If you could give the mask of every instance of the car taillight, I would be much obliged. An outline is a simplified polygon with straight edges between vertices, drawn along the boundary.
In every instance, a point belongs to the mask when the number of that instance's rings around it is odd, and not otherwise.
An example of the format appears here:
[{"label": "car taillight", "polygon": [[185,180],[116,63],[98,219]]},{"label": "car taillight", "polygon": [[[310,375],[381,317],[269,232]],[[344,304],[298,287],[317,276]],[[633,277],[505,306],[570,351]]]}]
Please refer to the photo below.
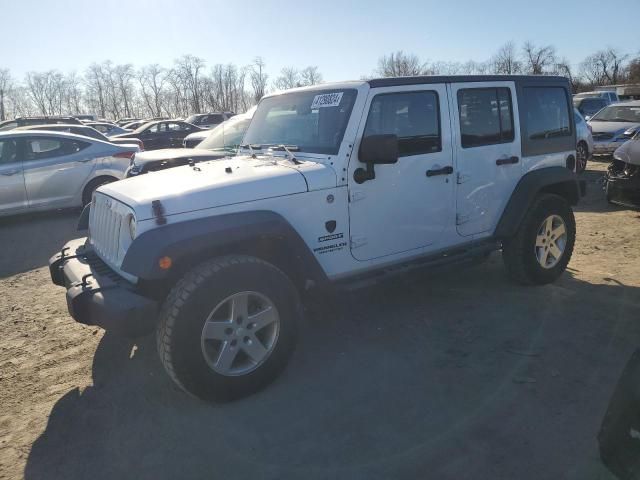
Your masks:
[{"label": "car taillight", "polygon": [[118,158],[125,158],[130,160],[133,156],[136,153],[132,151],[125,151],[127,152],[122,152],[114,154],[113,157]]},{"label": "car taillight", "polygon": [[139,147],[141,151],[144,151],[144,145],[143,141],[139,140],[138,143],[139,143]]}]

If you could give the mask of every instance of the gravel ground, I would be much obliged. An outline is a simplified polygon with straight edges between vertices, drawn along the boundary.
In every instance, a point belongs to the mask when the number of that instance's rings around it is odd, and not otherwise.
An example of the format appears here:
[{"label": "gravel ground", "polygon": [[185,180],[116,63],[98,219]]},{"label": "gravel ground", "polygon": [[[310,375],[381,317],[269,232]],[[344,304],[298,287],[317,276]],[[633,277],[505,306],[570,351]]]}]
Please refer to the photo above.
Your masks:
[{"label": "gravel ground", "polygon": [[0,226],[0,478],[58,479],[139,478],[167,479],[184,478],[304,478],[573,479],[611,479],[598,459],[596,435],[611,392],[626,361],[640,343],[640,213],[607,205],[596,183],[606,164],[593,163],[587,173],[590,194],[577,211],[578,240],[568,271],[556,284],[528,289],[508,282],[498,253],[483,265],[462,271],[410,276],[349,295],[326,299],[323,306],[310,307],[309,321],[290,366],[275,384],[257,395],[226,405],[208,405],[182,394],[166,377],[157,358],[152,337],[132,342],[74,322],[67,314],[63,289],[51,284],[45,262],[65,241],[75,237],[76,211],[5,220]]}]

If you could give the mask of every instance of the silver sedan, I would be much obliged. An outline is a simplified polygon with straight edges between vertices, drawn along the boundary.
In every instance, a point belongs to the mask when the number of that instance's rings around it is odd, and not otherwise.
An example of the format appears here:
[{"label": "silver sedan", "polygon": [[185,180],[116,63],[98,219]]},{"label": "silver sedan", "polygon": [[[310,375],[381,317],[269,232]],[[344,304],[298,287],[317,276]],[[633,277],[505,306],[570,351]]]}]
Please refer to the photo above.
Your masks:
[{"label": "silver sedan", "polygon": [[0,134],[0,216],[35,211],[81,206],[90,202],[94,191],[101,185],[122,179],[132,156],[140,150],[137,145],[117,145],[86,137],[67,133],[48,131],[10,131]]}]

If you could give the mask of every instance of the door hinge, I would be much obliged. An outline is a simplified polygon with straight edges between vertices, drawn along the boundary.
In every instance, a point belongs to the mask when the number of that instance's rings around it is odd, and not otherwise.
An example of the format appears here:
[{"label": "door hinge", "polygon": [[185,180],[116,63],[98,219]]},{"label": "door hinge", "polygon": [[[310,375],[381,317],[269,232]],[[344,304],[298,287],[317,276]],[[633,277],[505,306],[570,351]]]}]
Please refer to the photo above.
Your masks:
[{"label": "door hinge", "polygon": [[457,184],[461,184],[464,183],[470,179],[470,175],[466,174],[465,174],[462,172],[458,171],[457,173],[456,180]]},{"label": "door hinge", "polygon": [[471,219],[471,215],[469,214],[462,214],[458,213],[457,215],[456,213],[456,225],[460,225],[467,222]]},{"label": "door hinge", "polygon": [[360,190],[355,190],[350,192],[350,202],[353,203],[360,200],[364,199],[366,196],[365,192]]},{"label": "door hinge", "polygon": [[350,239],[350,245],[352,249],[354,249],[363,246],[367,244],[367,238],[362,236],[351,236]]}]

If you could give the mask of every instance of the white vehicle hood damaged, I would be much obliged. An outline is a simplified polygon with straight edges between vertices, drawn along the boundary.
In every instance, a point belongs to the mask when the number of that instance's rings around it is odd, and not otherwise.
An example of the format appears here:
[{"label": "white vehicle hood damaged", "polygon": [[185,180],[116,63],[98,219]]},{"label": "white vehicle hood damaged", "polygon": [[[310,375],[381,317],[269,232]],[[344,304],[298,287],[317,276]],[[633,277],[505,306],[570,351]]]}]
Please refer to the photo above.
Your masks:
[{"label": "white vehicle hood damaged", "polygon": [[626,142],[621,146],[614,152],[614,158],[630,164],[636,165],[640,166],[640,139],[634,139]]},{"label": "white vehicle hood damaged", "polygon": [[128,205],[134,209],[138,221],[153,218],[152,202],[159,199],[164,209],[164,216],[229,205],[306,192],[310,189],[336,187],[336,176],[332,168],[317,162],[302,162],[298,165],[284,158],[259,157],[255,159],[245,156],[221,160],[201,162],[192,167],[184,166],[172,168],[137,177],[127,179],[100,187],[99,191]]}]

